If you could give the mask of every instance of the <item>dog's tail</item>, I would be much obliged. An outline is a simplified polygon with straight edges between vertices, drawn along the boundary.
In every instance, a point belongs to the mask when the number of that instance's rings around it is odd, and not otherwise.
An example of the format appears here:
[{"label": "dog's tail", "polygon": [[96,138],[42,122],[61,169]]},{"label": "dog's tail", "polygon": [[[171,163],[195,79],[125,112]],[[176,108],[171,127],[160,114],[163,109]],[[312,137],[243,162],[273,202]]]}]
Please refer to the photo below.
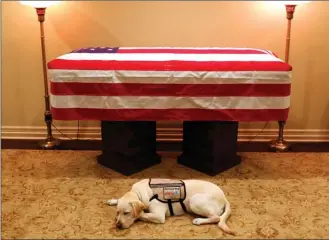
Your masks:
[{"label": "dog's tail", "polygon": [[235,235],[235,232],[230,229],[227,225],[226,222],[228,219],[231,213],[231,207],[229,202],[225,199],[224,213],[220,216],[220,220],[218,224],[219,229],[220,228],[225,232],[232,235]]}]

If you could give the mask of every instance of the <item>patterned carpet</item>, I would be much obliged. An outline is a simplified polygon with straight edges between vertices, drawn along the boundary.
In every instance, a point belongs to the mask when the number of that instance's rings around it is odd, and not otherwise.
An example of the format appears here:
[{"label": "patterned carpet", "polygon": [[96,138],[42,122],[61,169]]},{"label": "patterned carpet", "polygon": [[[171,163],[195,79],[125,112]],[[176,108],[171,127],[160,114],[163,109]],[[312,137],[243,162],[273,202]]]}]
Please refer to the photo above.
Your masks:
[{"label": "patterned carpet", "polygon": [[192,216],[169,217],[165,224],[157,224],[138,222],[128,230],[117,230],[114,226],[115,208],[106,205],[105,200],[114,197],[119,197],[130,189],[131,184],[143,178],[153,177],[188,178],[206,179],[220,185],[226,194],[232,206],[232,215],[227,224],[238,234],[235,238],[273,238],[279,239],[296,238],[300,239],[329,238],[329,153],[244,153],[241,165],[212,178],[190,169],[177,165],[173,157],[163,156],[163,163],[132,177],[126,177],[100,166],[96,162],[96,156],[100,153],[95,151],[56,151],[2,150],[2,238],[37,239],[80,239],[147,238],[178,239],[196,238],[200,239],[221,238],[233,238],[225,234],[215,225],[195,226],[191,224]]}]

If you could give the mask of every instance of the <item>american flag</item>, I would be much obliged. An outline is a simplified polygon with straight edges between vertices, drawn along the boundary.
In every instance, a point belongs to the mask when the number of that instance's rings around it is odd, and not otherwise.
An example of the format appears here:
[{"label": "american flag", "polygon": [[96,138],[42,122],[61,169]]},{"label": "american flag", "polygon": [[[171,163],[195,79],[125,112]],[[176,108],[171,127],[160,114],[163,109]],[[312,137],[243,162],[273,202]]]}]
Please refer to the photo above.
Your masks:
[{"label": "american flag", "polygon": [[117,47],[113,48],[105,47],[79,49],[58,57],[48,63],[50,82],[51,102],[53,117],[57,120],[193,120],[252,121],[275,121],[287,119],[290,105],[291,72],[292,68],[270,51],[260,49],[244,48],[215,48],[167,47]]}]

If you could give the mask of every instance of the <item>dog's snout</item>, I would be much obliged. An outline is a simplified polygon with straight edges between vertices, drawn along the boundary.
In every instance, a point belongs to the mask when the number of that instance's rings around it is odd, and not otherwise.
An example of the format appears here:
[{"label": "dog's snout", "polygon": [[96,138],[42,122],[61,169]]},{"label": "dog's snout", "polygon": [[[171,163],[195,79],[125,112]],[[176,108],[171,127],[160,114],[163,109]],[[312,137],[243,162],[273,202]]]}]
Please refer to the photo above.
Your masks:
[{"label": "dog's snout", "polygon": [[117,222],[116,225],[117,228],[121,229],[122,228],[122,224],[119,222]]}]

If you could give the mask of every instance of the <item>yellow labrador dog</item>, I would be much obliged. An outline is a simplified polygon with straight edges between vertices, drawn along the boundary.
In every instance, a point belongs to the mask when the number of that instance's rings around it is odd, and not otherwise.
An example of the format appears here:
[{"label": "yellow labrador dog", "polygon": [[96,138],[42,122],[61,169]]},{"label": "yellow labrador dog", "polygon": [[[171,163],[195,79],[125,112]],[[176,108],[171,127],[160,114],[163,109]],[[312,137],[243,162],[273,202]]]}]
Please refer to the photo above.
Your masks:
[{"label": "yellow labrador dog", "polygon": [[167,216],[172,216],[184,214],[184,212],[192,213],[202,217],[193,219],[193,224],[197,225],[210,224],[217,224],[225,232],[234,235],[235,233],[227,226],[226,222],[231,213],[230,203],[229,203],[220,187],[210,182],[199,180],[187,180],[153,179],[144,179],[134,184],[129,192],[125,194],[119,199],[114,199],[107,201],[107,204],[117,206],[116,226],[121,229],[129,228],[137,219],[154,223],[164,223]]}]

